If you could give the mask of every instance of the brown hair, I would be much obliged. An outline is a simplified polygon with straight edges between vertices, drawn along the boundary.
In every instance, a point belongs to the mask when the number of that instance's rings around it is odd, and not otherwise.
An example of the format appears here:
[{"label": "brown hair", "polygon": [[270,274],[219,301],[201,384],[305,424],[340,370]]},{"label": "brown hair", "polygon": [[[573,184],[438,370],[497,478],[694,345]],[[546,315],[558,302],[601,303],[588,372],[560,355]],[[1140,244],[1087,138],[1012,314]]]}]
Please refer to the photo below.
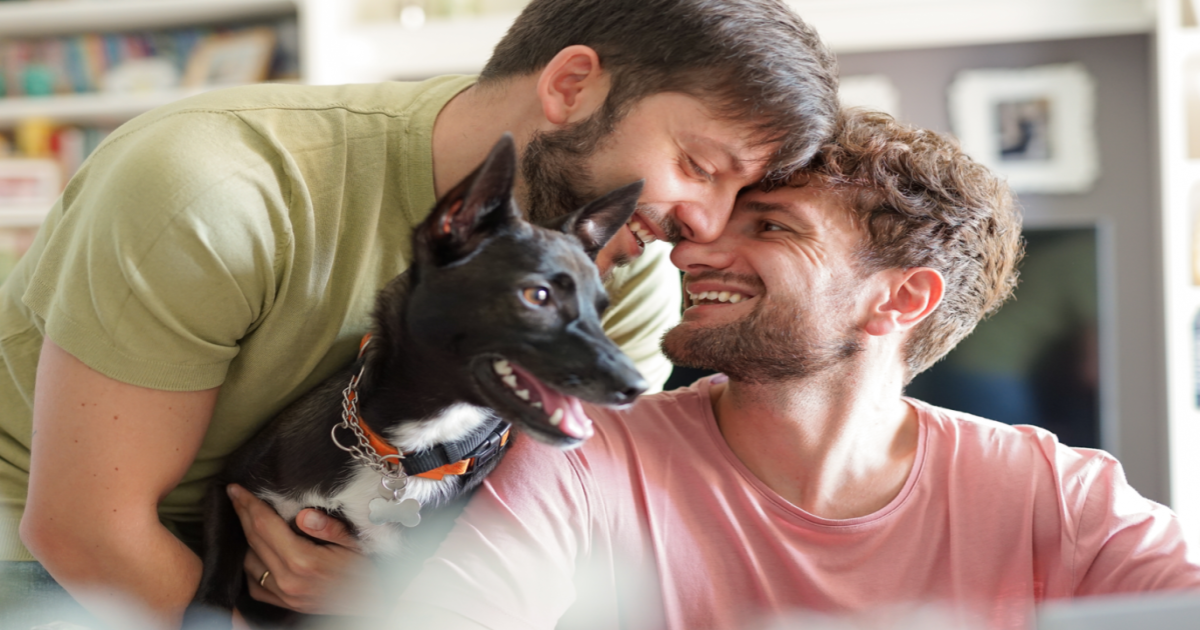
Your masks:
[{"label": "brown hair", "polygon": [[843,111],[835,140],[821,149],[807,174],[798,174],[797,184],[825,186],[845,192],[850,206],[868,236],[858,257],[867,272],[888,268],[930,267],[942,273],[946,284],[943,300],[936,310],[912,331],[905,350],[909,380],[941,358],[1011,295],[1017,283],[1017,265],[1023,255],[1020,214],[1008,186],[986,168],[968,157],[953,139],[933,132],[899,123],[886,114],[850,109]]},{"label": "brown hair", "polygon": [[532,0],[500,42],[481,74],[481,83],[540,71],[565,47],[584,44],[595,50],[611,79],[610,92],[597,118],[609,130],[638,100],[657,93],[677,92],[703,99],[716,115],[745,122],[763,143],[780,143],[769,167],[772,174],[789,172],[806,163],[833,131],[837,113],[836,60],[812,29],[779,0]]}]

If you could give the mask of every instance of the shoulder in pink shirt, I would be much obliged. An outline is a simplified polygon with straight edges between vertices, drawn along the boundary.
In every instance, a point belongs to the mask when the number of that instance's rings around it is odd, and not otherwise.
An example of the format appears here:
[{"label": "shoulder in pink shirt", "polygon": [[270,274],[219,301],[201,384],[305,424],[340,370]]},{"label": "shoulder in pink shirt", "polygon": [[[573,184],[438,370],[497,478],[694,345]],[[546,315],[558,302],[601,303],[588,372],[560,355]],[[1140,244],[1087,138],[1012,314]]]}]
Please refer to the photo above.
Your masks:
[{"label": "shoulder in pink shirt", "polygon": [[811,515],[782,499],[750,473],[721,437],[709,404],[709,378],[691,387],[646,397],[627,410],[590,409],[598,431],[581,449],[565,453],[522,439],[482,487],[404,599],[441,606],[493,628],[744,628],[756,621],[802,610],[841,614],[895,604],[934,603],[994,627],[1025,627],[1032,604],[1041,600],[1095,594],[1200,587],[1200,566],[1188,562],[1180,527],[1170,510],[1143,498],[1127,484],[1118,462],[1102,451],[1064,447],[1052,434],[1034,427],[1004,425],[909,400],[919,413],[919,444],[913,469],[903,489],[885,508],[865,517],[835,521]]}]

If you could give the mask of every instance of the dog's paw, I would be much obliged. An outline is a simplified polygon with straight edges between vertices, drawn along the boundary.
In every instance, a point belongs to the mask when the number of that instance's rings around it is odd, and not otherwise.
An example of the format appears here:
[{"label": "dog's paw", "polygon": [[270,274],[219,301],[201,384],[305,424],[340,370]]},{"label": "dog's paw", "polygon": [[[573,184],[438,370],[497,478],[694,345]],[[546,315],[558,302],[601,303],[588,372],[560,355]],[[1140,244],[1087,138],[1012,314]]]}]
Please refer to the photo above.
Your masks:
[{"label": "dog's paw", "polygon": [[420,509],[421,505],[417,500],[409,498],[399,502],[395,502],[380,498],[376,498],[369,502],[369,519],[373,524],[380,525],[387,523],[399,523],[407,527],[416,527],[421,521]]}]

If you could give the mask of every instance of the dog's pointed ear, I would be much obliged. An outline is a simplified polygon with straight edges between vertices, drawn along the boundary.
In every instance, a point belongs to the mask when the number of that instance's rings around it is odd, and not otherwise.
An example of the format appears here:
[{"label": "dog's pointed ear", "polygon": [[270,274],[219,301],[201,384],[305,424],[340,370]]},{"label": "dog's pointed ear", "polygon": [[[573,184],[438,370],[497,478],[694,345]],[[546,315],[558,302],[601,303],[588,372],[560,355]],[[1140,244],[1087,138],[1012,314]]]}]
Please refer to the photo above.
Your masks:
[{"label": "dog's pointed ear", "polygon": [[470,254],[485,240],[505,225],[520,219],[520,213],[512,199],[512,195],[517,169],[517,158],[514,140],[510,133],[505,133],[480,166],[441,198],[423,225],[422,239],[426,244],[433,263],[440,266],[460,260]]},{"label": "dog's pointed ear", "polygon": [[588,256],[594,260],[600,251],[629,220],[636,209],[637,203],[645,182],[641,180],[614,190],[591,202],[582,208],[564,217],[556,228],[565,233],[574,235],[581,241]]}]

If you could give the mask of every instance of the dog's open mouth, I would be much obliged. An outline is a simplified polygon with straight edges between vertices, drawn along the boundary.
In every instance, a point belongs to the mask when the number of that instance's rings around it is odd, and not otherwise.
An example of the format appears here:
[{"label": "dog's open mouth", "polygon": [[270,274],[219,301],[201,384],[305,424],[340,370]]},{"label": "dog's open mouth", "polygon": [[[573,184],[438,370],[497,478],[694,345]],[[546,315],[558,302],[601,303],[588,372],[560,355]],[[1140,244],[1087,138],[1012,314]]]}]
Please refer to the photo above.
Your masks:
[{"label": "dog's open mouth", "polygon": [[587,417],[579,399],[557,392],[523,369],[508,360],[496,357],[490,361],[493,382],[500,385],[491,389],[503,389],[510,407],[519,407],[528,429],[540,433],[541,437],[560,442],[565,438],[572,442],[580,442],[589,438],[593,433],[592,421]]}]

